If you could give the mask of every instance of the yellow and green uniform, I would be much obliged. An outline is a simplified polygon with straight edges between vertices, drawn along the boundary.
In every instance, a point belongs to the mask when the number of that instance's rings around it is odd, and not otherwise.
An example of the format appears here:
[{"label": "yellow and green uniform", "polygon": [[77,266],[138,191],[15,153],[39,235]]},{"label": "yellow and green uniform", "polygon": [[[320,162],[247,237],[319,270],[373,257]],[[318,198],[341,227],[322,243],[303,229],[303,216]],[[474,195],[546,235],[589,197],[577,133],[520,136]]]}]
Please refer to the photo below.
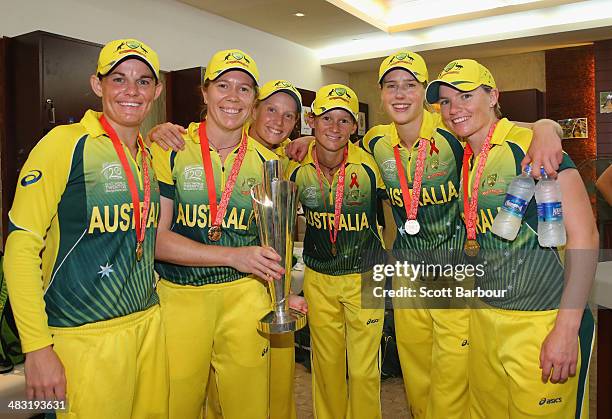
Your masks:
[{"label": "yellow and green uniform", "polygon": [[299,198],[304,209],[306,221],[306,231],[303,256],[306,266],[318,272],[328,275],[342,275],[366,272],[377,262],[373,256],[362,260],[363,255],[379,255],[382,250],[381,240],[377,228],[376,199],[384,187],[377,166],[371,157],[356,146],[349,142],[347,161],[345,167],[345,184],[343,201],[336,245],[339,253],[335,258],[331,252],[329,229],[334,223],[334,210],[337,174],[331,184],[323,177],[323,191],[328,203],[323,202],[317,173],[311,153],[316,142],[311,142],[307,155],[301,163],[290,162],[287,178],[299,186]]},{"label": "yellow and green uniform", "polygon": [[[331,186],[326,178],[322,179],[327,208],[323,202],[318,178],[312,155],[313,142],[305,159],[300,163],[290,162],[287,178],[297,183],[299,190],[299,197],[305,212],[307,225],[304,242],[304,260],[307,267],[304,276],[304,293],[309,305],[308,318],[311,334],[314,415],[319,419],[336,418],[380,418],[380,376],[378,355],[382,330],[384,308],[362,307],[362,286],[367,280],[367,274],[374,264],[381,262],[382,244],[378,233],[376,205],[378,194],[384,188],[373,157],[349,142],[345,173],[345,187],[337,240],[337,256],[332,255],[328,227],[333,224],[335,197],[338,173],[334,175]],[[348,384],[346,379],[348,358]]]},{"label": "yellow and green uniform", "polygon": [[[460,256],[465,237],[465,230],[459,216],[459,176],[462,162],[463,146],[443,124],[440,115],[425,110],[418,139],[409,150],[401,143],[395,124],[376,126],[370,129],[362,141],[363,148],[373,156],[381,172],[399,233],[393,245],[393,254],[397,260],[412,263],[461,264]],[[396,298],[393,302],[397,342],[407,399],[413,418],[462,418],[467,415],[469,400],[467,373],[469,314],[466,309],[433,309],[426,306],[426,300]],[[404,231],[406,212],[393,148],[397,146],[410,191],[414,180],[420,141],[428,141],[417,218],[421,229],[417,235],[410,235]],[[412,283],[404,278],[394,278],[394,288],[421,286],[420,281]]]},{"label": "yellow and green uniform", "polygon": [[[88,110],[80,123],[58,127],[49,132],[33,149],[21,172],[12,209],[4,265],[10,296],[25,353],[54,344],[54,349],[66,368],[68,391],[72,412],[89,417],[120,417],[132,411],[141,411],[149,401],[147,394],[143,401],[139,386],[160,397],[166,397],[166,385],[165,354],[158,349],[164,338],[159,321],[159,310],[153,267],[156,229],[159,212],[159,188],[153,170],[149,170],[151,190],[151,204],[148,216],[143,259],[137,263],[135,253],[136,243],[132,199],[125,173],[111,141],[99,122],[100,114]],[[134,159],[128,149],[123,145],[132,172],[136,179],[141,204],[144,200],[141,152]],[[105,371],[89,386],[80,372],[84,363],[96,371]],[[111,350],[118,340],[134,356],[118,355]],[[160,417],[166,414],[166,406],[151,404],[152,412]],[[97,395],[105,400],[113,396],[117,401],[114,408],[93,399]],[[160,373],[145,376],[140,365]],[[109,357],[98,357],[103,352]]]},{"label": "yellow and green uniform", "polygon": [[[477,262],[485,265],[484,276],[475,278],[475,286],[483,290],[505,291],[499,297],[481,298],[483,308],[472,309],[470,348],[470,391],[472,395],[472,418],[487,417],[494,413],[498,417],[581,417],[588,414],[588,369],[594,331],[593,320],[589,309],[585,311],[579,333],[580,356],[576,375],[563,384],[543,383],[541,379],[540,352],[542,343],[554,325],[564,285],[563,253],[554,248],[541,248],[538,243],[537,230],[538,219],[534,197],[528,204],[525,216],[517,237],[513,242],[503,239],[490,232],[493,221],[505,199],[507,186],[521,173],[521,162],[532,140],[532,131],[515,125],[503,118],[498,123],[491,141],[491,148],[480,180],[477,217],[477,239],[481,248]],[[470,161],[470,192],[480,155]],[[565,153],[559,171],[576,167]]]},{"label": "yellow and green uniform", "polygon": [[[257,332],[257,322],[270,308],[270,301],[265,285],[253,276],[230,267],[192,267],[157,261],[156,269],[161,278],[159,289],[164,324],[166,328],[170,375],[170,418],[198,417],[204,404],[210,366],[215,370],[221,408],[225,418],[252,417],[266,417],[268,410],[268,339]],[[223,222],[223,233],[219,242],[211,242],[206,235],[211,224],[206,178],[204,172],[197,123],[191,123],[185,136],[185,149],[179,152],[153,147],[153,164],[159,179],[162,197],[174,200],[172,231],[202,244],[235,247],[260,245],[251,201],[250,188],[262,181],[262,165],[265,160],[276,159],[276,155],[249,137],[247,150],[231,196]],[[223,163],[215,149],[210,149],[217,197],[221,197],[240,146],[236,146]]]}]

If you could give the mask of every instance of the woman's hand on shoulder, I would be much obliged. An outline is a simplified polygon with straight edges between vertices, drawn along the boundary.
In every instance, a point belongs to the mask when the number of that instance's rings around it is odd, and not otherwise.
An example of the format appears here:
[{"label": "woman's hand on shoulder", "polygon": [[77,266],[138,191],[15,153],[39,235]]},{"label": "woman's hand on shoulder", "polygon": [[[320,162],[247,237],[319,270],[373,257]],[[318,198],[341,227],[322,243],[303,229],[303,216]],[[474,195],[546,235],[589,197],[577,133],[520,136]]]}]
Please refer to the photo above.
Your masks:
[{"label": "woman's hand on shoulder", "polygon": [[285,148],[286,156],[295,161],[301,162],[305,157],[307,155],[309,146],[312,141],[314,141],[314,136],[308,136],[304,137],[300,137],[296,139],[291,141]]},{"label": "woman's hand on shoulder", "polygon": [[529,164],[532,166],[532,176],[539,180],[540,176],[540,168],[544,168],[549,177],[556,177],[558,168],[562,161],[563,157],[563,151],[561,141],[562,130],[558,123],[554,121],[546,119],[542,119],[532,124],[531,128],[533,131],[533,139],[521,164],[523,168]]},{"label": "woman's hand on shoulder", "polygon": [[186,129],[180,125],[167,122],[162,124],[157,125],[151,129],[148,134],[146,140],[148,144],[157,143],[162,149],[166,151],[170,148],[175,151],[184,150],[185,142],[182,136],[187,133]]}]

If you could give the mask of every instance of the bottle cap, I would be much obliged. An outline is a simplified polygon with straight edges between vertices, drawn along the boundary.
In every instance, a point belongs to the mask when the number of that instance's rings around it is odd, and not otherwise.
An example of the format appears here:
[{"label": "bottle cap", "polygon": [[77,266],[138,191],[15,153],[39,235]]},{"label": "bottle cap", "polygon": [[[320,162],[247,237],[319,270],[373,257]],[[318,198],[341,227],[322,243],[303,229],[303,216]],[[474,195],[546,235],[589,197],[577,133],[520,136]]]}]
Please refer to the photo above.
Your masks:
[{"label": "bottle cap", "polygon": [[523,173],[524,172],[527,175],[531,175],[532,169],[531,165],[529,163],[524,169]]}]

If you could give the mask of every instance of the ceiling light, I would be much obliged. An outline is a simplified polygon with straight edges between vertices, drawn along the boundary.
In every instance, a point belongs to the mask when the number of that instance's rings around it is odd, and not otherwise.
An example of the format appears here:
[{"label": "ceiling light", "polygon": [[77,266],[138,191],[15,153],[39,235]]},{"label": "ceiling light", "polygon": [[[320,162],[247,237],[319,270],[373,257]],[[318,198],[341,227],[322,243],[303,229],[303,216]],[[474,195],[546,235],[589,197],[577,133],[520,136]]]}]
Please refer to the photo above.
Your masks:
[{"label": "ceiling light", "polygon": [[298,12],[294,13],[294,16],[299,17],[304,17],[305,15],[305,14],[301,12]]}]

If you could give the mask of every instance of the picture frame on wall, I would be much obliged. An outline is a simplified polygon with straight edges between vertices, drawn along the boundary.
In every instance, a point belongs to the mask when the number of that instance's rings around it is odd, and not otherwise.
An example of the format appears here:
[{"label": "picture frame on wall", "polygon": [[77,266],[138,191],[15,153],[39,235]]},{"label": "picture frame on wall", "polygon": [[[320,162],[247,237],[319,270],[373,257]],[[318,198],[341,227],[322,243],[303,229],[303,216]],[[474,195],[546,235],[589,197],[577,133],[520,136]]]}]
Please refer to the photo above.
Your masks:
[{"label": "picture frame on wall", "polygon": [[556,121],[560,124],[563,131],[562,139],[579,138],[588,138],[588,122],[587,118],[570,118]]},{"label": "picture frame on wall", "polygon": [[366,116],[365,112],[359,112],[358,115],[358,127],[357,134],[360,136],[364,136],[366,133]]},{"label": "picture frame on wall", "polygon": [[301,121],[300,126],[301,126],[300,130],[300,134],[308,136],[308,135],[312,135],[312,129],[308,124],[306,120],[306,115],[308,115],[311,111],[311,107],[303,106],[302,105]]},{"label": "picture frame on wall", "polygon": [[612,113],[612,91],[603,91],[599,93],[599,103],[600,101],[599,112],[602,113]]}]

